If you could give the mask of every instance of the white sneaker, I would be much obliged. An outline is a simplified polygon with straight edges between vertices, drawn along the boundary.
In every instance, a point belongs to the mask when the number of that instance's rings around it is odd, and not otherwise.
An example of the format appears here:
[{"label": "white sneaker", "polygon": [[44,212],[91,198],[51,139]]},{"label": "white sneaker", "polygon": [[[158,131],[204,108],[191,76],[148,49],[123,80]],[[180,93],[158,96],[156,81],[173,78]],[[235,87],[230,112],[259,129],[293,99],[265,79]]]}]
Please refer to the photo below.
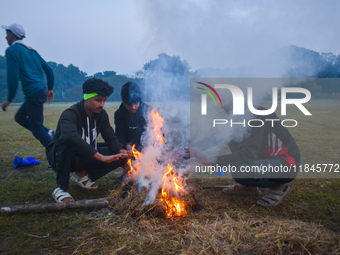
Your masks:
[{"label": "white sneaker", "polygon": [[53,138],[55,134],[55,131],[51,129],[48,131],[48,135],[49,135]]}]

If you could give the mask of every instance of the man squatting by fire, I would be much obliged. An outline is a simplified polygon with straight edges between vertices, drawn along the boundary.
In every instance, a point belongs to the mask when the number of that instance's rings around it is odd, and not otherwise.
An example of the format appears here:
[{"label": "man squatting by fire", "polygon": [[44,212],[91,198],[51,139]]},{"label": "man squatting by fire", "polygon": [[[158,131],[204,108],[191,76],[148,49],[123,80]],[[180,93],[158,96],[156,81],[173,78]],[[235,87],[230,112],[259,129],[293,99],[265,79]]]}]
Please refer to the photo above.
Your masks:
[{"label": "man squatting by fire", "polygon": [[[235,185],[230,185],[223,189],[223,192],[230,194],[241,194],[245,195],[260,194],[260,187],[269,188],[268,194],[257,201],[258,205],[269,207],[279,205],[289,192],[290,188],[287,184],[295,179],[297,173],[293,167],[300,164],[300,151],[293,137],[287,128],[281,125],[281,121],[275,121],[269,122],[265,119],[279,120],[279,117],[274,113],[271,114],[264,116],[257,115],[255,118],[263,121],[264,125],[260,127],[252,127],[244,137],[241,142],[231,141],[228,145],[232,153],[227,155],[222,155],[217,157],[216,163],[221,166],[236,166],[236,171],[231,173],[232,177],[238,183]],[[211,160],[201,154],[199,157],[202,164],[208,165],[212,164]],[[265,172],[260,169],[282,169],[282,165],[291,171],[271,171]],[[245,169],[259,169],[260,171],[245,171]],[[260,111],[266,108],[260,107]]]},{"label": "man squatting by fire", "polygon": [[[135,146],[135,150],[141,151],[142,149],[141,138],[143,133],[146,129],[147,124],[147,120],[145,118],[146,114],[151,110],[151,107],[143,102],[142,101],[141,92],[140,87],[136,83],[129,81],[122,86],[121,93],[121,98],[122,102],[118,110],[114,113],[115,133],[121,143],[126,147],[128,151],[132,151],[132,146]],[[119,176],[116,180],[122,180],[126,174],[130,169],[127,164],[124,169],[123,175]]]},{"label": "man squatting by fire", "polygon": [[[50,165],[56,172],[56,180],[57,188],[53,191],[52,196],[57,203],[75,201],[68,192],[69,186],[70,172],[75,172],[75,176],[70,179],[84,189],[95,189],[98,187],[95,181],[115,169],[126,164],[128,155],[124,145],[120,143],[114,132],[110,124],[108,115],[103,108],[106,100],[113,92],[113,88],[106,82],[100,79],[94,78],[90,78],[84,82],[83,87],[84,99],[64,111],[61,115],[59,119],[55,135],[51,143],[47,146],[46,151],[47,158]],[[97,143],[97,137],[100,133],[105,143]]]},{"label": "man squatting by fire", "polygon": [[129,81],[122,86],[121,92],[121,96],[122,102],[119,108],[114,115],[115,129],[116,135],[121,143],[126,146],[127,150],[131,150],[132,146],[135,145],[135,147],[138,151],[142,151],[141,138],[142,134],[146,129],[147,122],[145,118],[146,114],[151,110],[151,107],[143,102],[142,103],[141,92],[140,87],[136,83]]}]

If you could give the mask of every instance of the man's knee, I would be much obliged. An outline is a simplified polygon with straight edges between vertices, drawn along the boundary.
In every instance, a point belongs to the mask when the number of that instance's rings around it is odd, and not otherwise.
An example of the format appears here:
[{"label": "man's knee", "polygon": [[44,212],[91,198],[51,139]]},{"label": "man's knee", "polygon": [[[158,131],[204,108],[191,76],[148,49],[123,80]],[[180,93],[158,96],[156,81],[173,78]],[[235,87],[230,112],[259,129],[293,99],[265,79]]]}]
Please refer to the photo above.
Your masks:
[{"label": "man's knee", "polygon": [[19,125],[23,126],[23,124],[25,121],[25,119],[24,118],[28,118],[26,116],[23,118],[24,117],[23,116],[17,113],[16,113],[14,117],[15,123],[16,121]]}]

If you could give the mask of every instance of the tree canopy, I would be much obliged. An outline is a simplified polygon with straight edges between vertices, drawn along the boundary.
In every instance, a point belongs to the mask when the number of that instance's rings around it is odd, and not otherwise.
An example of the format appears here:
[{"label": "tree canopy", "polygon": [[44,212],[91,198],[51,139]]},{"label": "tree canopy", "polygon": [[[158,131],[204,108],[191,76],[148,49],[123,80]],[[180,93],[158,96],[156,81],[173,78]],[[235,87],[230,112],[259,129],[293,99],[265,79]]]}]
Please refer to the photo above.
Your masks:
[{"label": "tree canopy", "polygon": [[[49,62],[55,76],[55,85],[54,87],[55,101],[74,102],[82,98],[82,85],[85,80],[91,77],[97,77],[105,80],[114,87],[114,94],[107,100],[112,101],[120,101],[120,92],[122,85],[128,81],[133,81],[140,85],[145,94],[145,100],[149,99],[150,93],[154,93],[155,86],[161,86],[170,88],[178,92],[186,93],[189,88],[189,77],[195,77],[200,70],[191,73],[189,63],[178,56],[170,56],[165,53],[160,53],[156,59],[151,60],[145,64],[141,70],[135,73],[133,77],[122,75],[117,75],[116,71],[110,70],[96,73],[92,76],[88,76],[86,72],[82,71],[77,67],[71,64],[67,66],[53,62]],[[287,71],[284,77],[291,78],[297,77],[302,78],[340,78],[340,55],[335,55],[331,53],[320,53],[300,47],[294,46],[289,46],[282,48],[280,54],[285,59],[287,67]],[[6,100],[7,94],[7,81],[6,58],[0,55],[0,98],[2,101]],[[332,94],[340,92],[340,86],[335,83],[331,85],[319,84],[314,84],[312,90],[318,93],[330,93]],[[23,93],[19,87],[14,103],[23,101]],[[227,76],[233,75],[232,68],[226,71]],[[210,73],[215,69],[211,68]]]}]

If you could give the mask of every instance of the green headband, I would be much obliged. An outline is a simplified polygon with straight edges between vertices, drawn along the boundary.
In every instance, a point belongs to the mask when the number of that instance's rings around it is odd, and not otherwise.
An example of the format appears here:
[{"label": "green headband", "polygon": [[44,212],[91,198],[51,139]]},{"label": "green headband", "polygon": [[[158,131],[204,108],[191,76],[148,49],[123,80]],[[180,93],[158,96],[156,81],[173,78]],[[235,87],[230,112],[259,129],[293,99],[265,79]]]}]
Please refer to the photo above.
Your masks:
[{"label": "green headband", "polygon": [[84,94],[84,100],[87,100],[96,96],[98,96],[98,94],[96,93],[92,93],[88,94]]}]

